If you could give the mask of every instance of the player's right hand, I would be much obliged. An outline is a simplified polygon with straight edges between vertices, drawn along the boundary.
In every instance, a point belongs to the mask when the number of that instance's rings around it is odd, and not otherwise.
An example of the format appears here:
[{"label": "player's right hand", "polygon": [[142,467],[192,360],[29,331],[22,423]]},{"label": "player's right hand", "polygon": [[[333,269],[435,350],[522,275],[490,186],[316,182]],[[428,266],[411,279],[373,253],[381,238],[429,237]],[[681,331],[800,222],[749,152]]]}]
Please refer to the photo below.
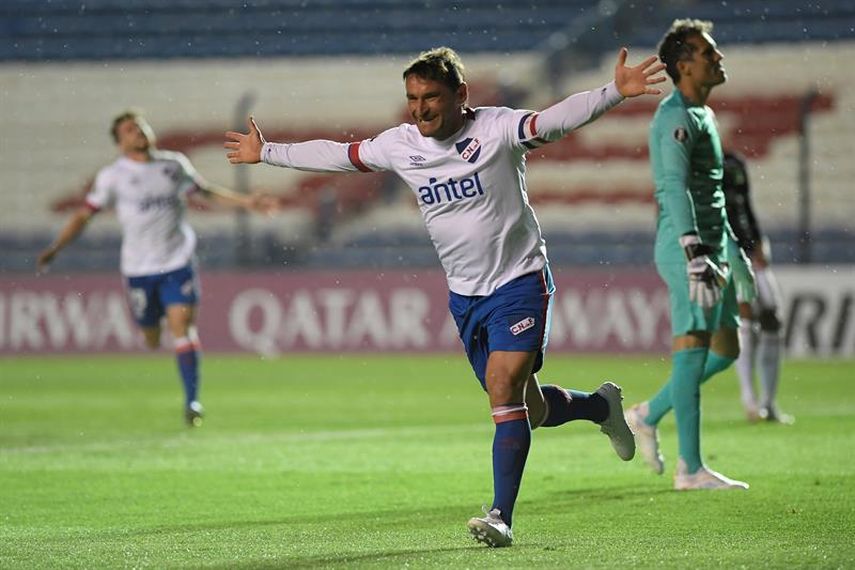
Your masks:
[{"label": "player's right hand", "polygon": [[250,195],[251,210],[270,216],[282,210],[282,206],[278,197],[266,192],[255,192]]},{"label": "player's right hand", "polygon": [[226,156],[231,164],[254,164],[261,161],[261,151],[263,146],[266,142],[257,124],[251,115],[247,121],[249,132],[246,134],[230,131],[226,132],[226,141],[223,148],[230,149]]},{"label": "player's right hand", "polygon": [[690,301],[695,303],[705,310],[711,309],[720,301],[722,290],[727,281],[727,273],[708,256],[712,251],[710,247],[702,244],[696,235],[685,235],[680,238],[680,242],[687,256],[687,272],[689,283],[689,293]]},{"label": "player's right hand", "polygon": [[40,253],[37,258],[36,267],[38,273],[44,273],[48,271],[49,265],[55,257],[56,253],[52,248],[48,248]]}]

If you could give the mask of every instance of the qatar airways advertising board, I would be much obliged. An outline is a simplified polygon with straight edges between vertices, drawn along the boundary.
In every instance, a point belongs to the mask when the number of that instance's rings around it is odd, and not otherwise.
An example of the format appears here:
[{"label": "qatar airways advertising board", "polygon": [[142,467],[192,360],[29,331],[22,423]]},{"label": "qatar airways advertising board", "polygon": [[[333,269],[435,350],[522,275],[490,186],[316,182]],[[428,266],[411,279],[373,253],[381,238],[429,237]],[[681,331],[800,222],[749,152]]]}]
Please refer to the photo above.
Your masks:
[{"label": "qatar airways advertising board", "polygon": [[[204,350],[211,352],[252,352],[273,355],[295,352],[445,352],[462,350],[453,320],[447,309],[448,293],[444,277],[440,271],[394,271],[236,272],[202,273],[202,297],[198,322]],[[145,350],[127,307],[122,280],[116,274],[60,276],[0,276],[0,354],[133,352]],[[653,270],[624,268],[617,270],[567,268],[554,271],[558,292],[554,300],[549,341],[550,352],[668,353],[670,340],[667,291]],[[784,267],[776,270],[784,294],[781,308],[785,318],[785,345],[790,356],[855,356],[855,269],[849,267],[814,269]]]}]

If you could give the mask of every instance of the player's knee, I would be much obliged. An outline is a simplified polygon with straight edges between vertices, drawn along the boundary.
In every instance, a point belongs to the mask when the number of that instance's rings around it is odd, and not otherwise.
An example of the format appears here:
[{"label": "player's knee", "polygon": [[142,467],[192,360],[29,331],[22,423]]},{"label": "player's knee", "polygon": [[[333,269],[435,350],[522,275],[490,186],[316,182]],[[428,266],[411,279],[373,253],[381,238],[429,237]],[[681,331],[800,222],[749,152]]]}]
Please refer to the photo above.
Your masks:
[{"label": "player's knee", "polygon": [[710,347],[711,351],[723,358],[731,360],[735,360],[739,357],[740,351],[740,345],[738,331],[736,328],[723,328],[716,332],[712,339]]},{"label": "player's knee", "polygon": [[548,403],[542,399],[535,399],[527,398],[526,403],[528,410],[529,423],[532,430],[533,430],[541,426],[545,420],[548,414]]}]

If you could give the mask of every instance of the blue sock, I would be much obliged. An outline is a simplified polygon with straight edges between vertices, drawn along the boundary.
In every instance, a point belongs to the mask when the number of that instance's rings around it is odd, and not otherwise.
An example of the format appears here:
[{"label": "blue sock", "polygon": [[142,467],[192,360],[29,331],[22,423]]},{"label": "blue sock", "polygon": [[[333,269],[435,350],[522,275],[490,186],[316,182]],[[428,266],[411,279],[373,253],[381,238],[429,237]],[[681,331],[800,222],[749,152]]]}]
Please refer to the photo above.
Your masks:
[{"label": "blue sock", "polygon": [[199,377],[198,373],[199,361],[199,352],[197,347],[193,342],[186,338],[180,338],[175,340],[176,356],[179,370],[185,393],[185,404],[189,406],[190,403],[198,399],[198,389]]},{"label": "blue sock", "polygon": [[502,406],[493,409],[493,418],[496,423],[493,445],[493,461],[494,499],[492,507],[500,510],[503,521],[510,527],[512,523],[513,510],[520,486],[524,468],[531,441],[531,432],[526,407],[521,404]]},{"label": "blue sock", "polygon": [[598,423],[604,421],[608,416],[608,402],[598,394],[565,389],[554,385],[542,385],[541,390],[548,407],[548,414],[542,423],[540,427],[554,427],[575,420],[583,419]]}]

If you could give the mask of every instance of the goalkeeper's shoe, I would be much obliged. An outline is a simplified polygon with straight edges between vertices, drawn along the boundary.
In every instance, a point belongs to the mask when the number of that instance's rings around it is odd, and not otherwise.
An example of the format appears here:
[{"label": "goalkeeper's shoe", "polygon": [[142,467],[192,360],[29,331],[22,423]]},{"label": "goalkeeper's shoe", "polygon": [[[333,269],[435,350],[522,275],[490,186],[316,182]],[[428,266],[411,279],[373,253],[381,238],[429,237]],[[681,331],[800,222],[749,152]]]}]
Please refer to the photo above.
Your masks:
[{"label": "goalkeeper's shoe", "polygon": [[646,464],[657,474],[662,474],[664,470],[664,459],[659,449],[659,444],[658,431],[656,427],[648,425],[644,420],[648,414],[648,406],[647,401],[631,407],[626,413],[625,416],[627,423],[634,434],[635,440],[642,456]]},{"label": "goalkeeper's shoe", "polygon": [[692,474],[688,474],[686,465],[681,457],[677,462],[677,467],[674,479],[674,488],[677,490],[698,490],[702,489],[713,490],[724,490],[737,489],[746,490],[750,487],[747,483],[740,481],[731,479],[719,473],[702,466],[699,470]]},{"label": "goalkeeper's shoe", "polygon": [[784,413],[779,410],[774,406],[770,406],[766,407],[761,407],[758,412],[759,419],[772,423],[777,423],[787,425],[791,425],[795,423],[795,419],[794,416]]},{"label": "goalkeeper's shoe", "polygon": [[486,506],[482,508],[486,516],[482,517],[474,517],[469,520],[467,525],[470,533],[476,540],[485,544],[491,547],[504,547],[511,546],[513,539],[513,534],[511,528],[502,520],[500,510],[496,508],[488,511]]},{"label": "goalkeeper's shoe", "polygon": [[186,407],[184,416],[188,427],[199,427],[202,425],[203,421],[204,410],[200,402],[194,400]]},{"label": "goalkeeper's shoe", "polygon": [[633,434],[626,422],[623,410],[621,388],[612,382],[605,382],[595,391],[608,402],[609,411],[607,418],[600,425],[600,431],[609,437],[612,447],[620,458],[625,461],[631,460],[635,455],[636,444]]}]

